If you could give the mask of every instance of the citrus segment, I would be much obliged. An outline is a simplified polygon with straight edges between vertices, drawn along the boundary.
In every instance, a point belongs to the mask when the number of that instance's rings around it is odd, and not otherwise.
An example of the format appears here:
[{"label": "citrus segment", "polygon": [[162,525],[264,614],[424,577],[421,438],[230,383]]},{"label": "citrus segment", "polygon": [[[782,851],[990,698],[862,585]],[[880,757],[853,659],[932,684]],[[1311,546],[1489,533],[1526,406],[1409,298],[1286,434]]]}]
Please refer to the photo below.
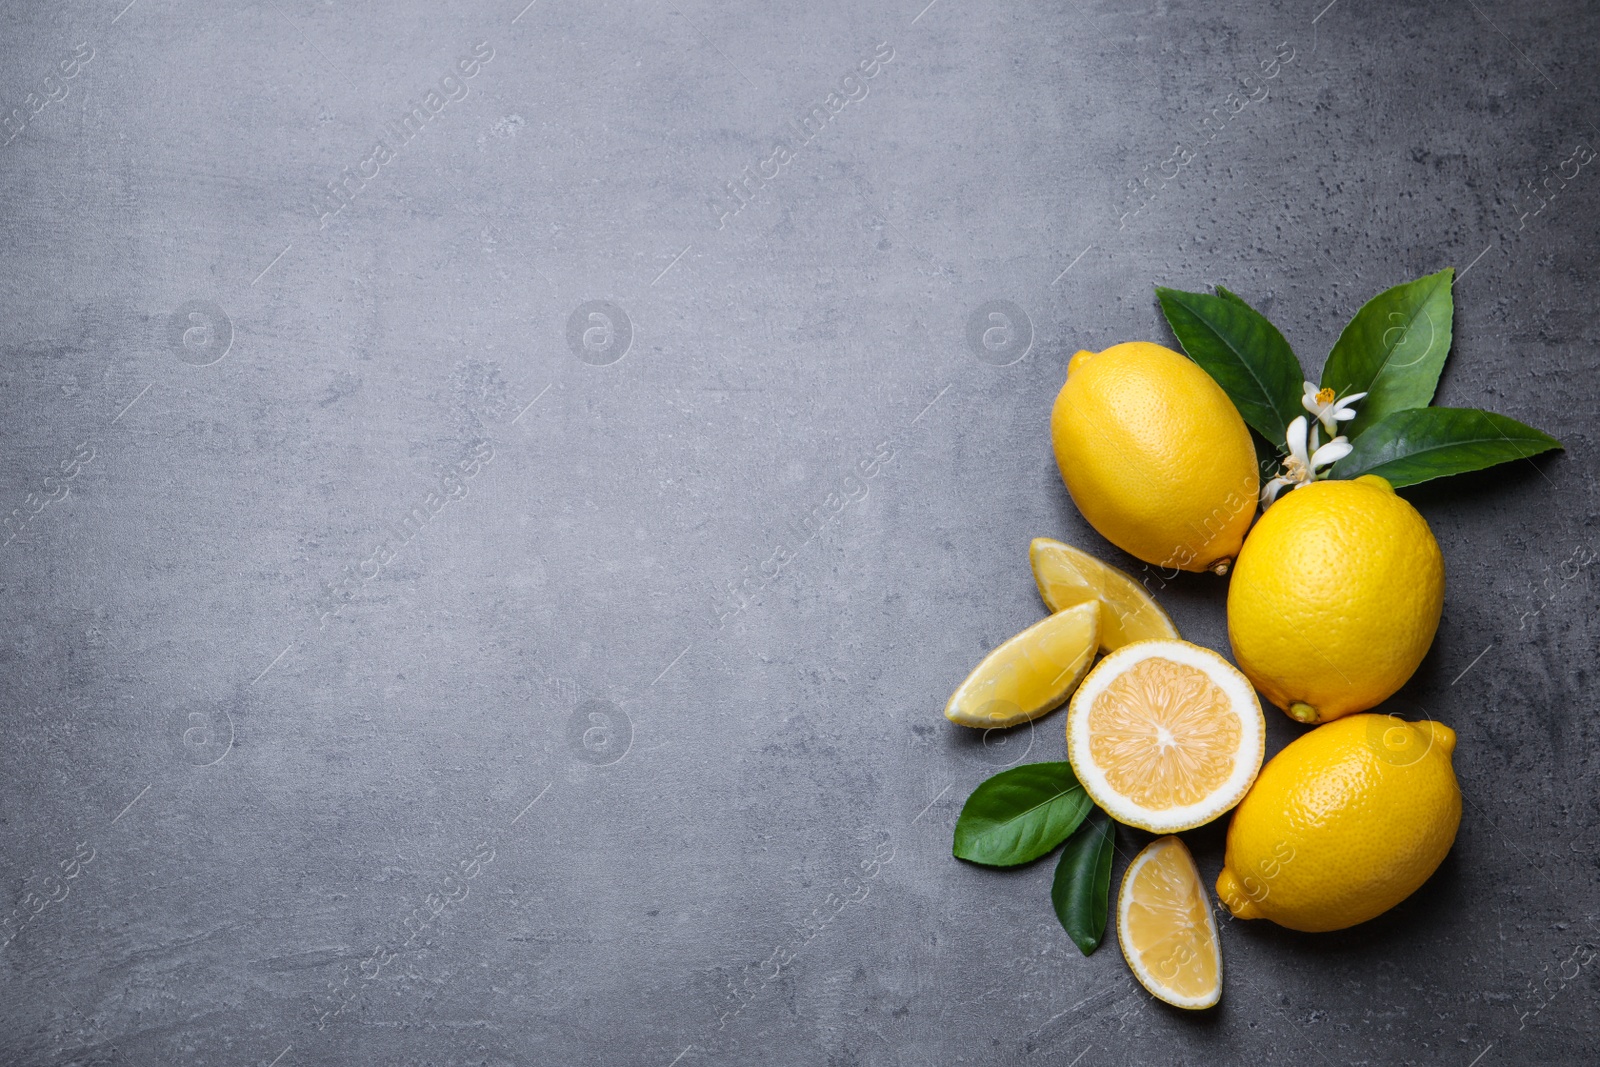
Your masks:
[{"label": "citrus segment", "polygon": [[1254,691],[1241,674],[1213,651],[1179,640],[1153,640],[1133,643],[1105,657],[1073,695],[1066,726],[1069,757],[1082,785],[1098,805],[1120,822],[1159,833],[1188,829],[1210,821],[1236,805],[1254,780],[1263,759],[1264,719]]},{"label": "citrus segment", "polygon": [[1124,877],[1118,900],[1118,937],[1124,955],[1137,980],[1154,996],[1174,1006],[1193,1009],[1212,1007],[1220,999],[1223,971],[1217,928],[1198,871],[1186,846],[1175,836],[1167,836],[1152,842],[1132,861]]},{"label": "citrus segment", "polygon": [[1139,582],[1121,570],[1101,562],[1079,549],[1049,538],[1036,538],[1030,543],[1029,556],[1034,576],[1042,598],[1053,613],[1092,600],[1100,604],[1100,650],[1108,653],[1137,640],[1165,638],[1176,639],[1180,636],[1171,620]]},{"label": "citrus segment", "polygon": [[1065,702],[1086,674],[1098,648],[1099,607],[1091,601],[1052,615],[1002,643],[980,662],[950,697],[945,710],[946,717],[957,724],[979,728],[1012,726],[1042,716]]}]

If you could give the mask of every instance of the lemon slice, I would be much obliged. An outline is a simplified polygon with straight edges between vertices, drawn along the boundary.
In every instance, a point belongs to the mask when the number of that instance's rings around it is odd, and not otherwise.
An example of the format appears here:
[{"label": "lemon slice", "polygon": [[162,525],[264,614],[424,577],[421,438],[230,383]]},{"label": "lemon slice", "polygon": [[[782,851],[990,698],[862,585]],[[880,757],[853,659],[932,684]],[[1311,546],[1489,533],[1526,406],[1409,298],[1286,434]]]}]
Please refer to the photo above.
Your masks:
[{"label": "lemon slice", "polygon": [[1139,582],[1125,572],[1101,562],[1079,549],[1049,538],[1036,538],[1030,543],[1029,556],[1034,576],[1042,598],[1053,613],[1092,600],[1100,604],[1100,649],[1109,653],[1134,641],[1150,639],[1178,639],[1180,635],[1171,620]]},{"label": "lemon slice", "polygon": [[1066,728],[1069,759],[1083,788],[1098,805],[1119,822],[1161,834],[1202,826],[1237,805],[1254,780],[1263,760],[1264,718],[1254,689],[1241,673],[1214,651],[1180,640],[1155,640],[1132,643],[1106,656],[1077,689],[1068,712]]},{"label": "lemon slice", "polygon": [[1007,727],[1040,717],[1064,703],[1087,673],[1098,644],[1099,610],[1095,603],[1085,603],[1050,616],[1002,643],[986,656],[953,693],[945,709],[946,717],[957,724],[979,728]]},{"label": "lemon slice", "polygon": [[1153,841],[1129,864],[1118,897],[1117,930],[1123,954],[1138,981],[1154,996],[1171,1005],[1191,1009],[1209,1008],[1220,1000],[1223,973],[1218,932],[1209,903],[1191,854],[1179,838],[1170,835]]}]

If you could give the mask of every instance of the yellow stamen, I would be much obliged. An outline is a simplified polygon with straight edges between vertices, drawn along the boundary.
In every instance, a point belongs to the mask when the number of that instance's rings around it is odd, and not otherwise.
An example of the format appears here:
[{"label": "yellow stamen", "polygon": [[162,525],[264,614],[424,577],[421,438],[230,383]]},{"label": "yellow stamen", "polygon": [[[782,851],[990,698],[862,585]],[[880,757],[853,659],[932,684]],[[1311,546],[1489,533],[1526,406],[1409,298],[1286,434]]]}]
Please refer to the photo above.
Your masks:
[{"label": "yellow stamen", "polygon": [[1336,394],[1332,388],[1324,387],[1315,396],[1316,401],[1320,404],[1325,405],[1332,402],[1335,398]]}]

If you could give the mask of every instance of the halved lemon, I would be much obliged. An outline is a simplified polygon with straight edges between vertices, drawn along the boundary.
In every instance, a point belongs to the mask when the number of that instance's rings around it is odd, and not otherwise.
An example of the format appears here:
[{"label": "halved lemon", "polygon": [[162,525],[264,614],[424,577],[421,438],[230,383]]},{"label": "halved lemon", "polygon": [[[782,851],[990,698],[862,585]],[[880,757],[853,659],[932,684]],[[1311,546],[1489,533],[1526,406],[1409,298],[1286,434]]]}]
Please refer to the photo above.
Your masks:
[{"label": "halved lemon", "polygon": [[1179,838],[1170,835],[1153,841],[1129,864],[1118,897],[1117,930],[1123,954],[1138,981],[1154,996],[1179,1008],[1198,1009],[1212,1007],[1221,997],[1223,971],[1217,927],[1200,876],[1189,851]]},{"label": "halved lemon", "polygon": [[1255,691],[1243,674],[1214,651],[1180,640],[1148,640],[1127,645],[1105,657],[1078,688],[1071,701],[1066,726],[1069,759],[1082,786],[1097,804],[1119,822],[1158,833],[1169,833],[1204,825],[1237,805],[1258,774],[1263,760],[1264,718]]},{"label": "halved lemon", "polygon": [[1099,609],[1096,603],[1085,603],[1050,616],[999,645],[981,661],[950,697],[944,713],[952,722],[969,727],[988,728],[1012,726],[1041,716],[1062,705],[1087,673],[1098,646]]},{"label": "halved lemon", "polygon": [[1094,600],[1100,604],[1100,649],[1106,653],[1137,640],[1156,639],[1178,639],[1180,635],[1169,616],[1161,609],[1143,586],[1130,575],[1062,542],[1043,537],[1032,539],[1029,550],[1030,563],[1041,596],[1052,612]]}]

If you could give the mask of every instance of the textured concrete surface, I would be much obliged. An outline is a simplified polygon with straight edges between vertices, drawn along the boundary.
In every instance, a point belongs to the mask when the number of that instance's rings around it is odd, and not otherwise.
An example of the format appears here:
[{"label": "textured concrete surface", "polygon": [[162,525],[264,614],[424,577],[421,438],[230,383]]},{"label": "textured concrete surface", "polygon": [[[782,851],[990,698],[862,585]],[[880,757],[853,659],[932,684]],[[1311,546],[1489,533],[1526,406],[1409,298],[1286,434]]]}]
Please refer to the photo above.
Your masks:
[{"label": "textured concrete surface", "polygon": [[[591,1064],[1527,1064],[1591,1062],[1600,1024],[1596,779],[1596,282],[1600,171],[1573,162],[1600,143],[1599,12],[1588,3],[1192,2],[717,4],[65,1],[0,9],[1,511],[10,516],[0,557],[0,1063],[24,1065]],[[1563,437],[1566,453],[1410,492],[1440,537],[1451,579],[1438,643],[1398,704],[1455,725],[1467,813],[1454,853],[1427,887],[1384,919],[1337,937],[1227,924],[1225,1000],[1199,1017],[1168,1010],[1137,989],[1113,945],[1082,959],[1050,914],[1048,862],[1005,875],[951,859],[950,830],[965,794],[1008,762],[1063,757],[1060,716],[986,743],[943,722],[942,700],[983,652],[1041,615],[1024,557],[1030,536],[1059,535],[1138,571],[1083,524],[1058,483],[1044,426],[1071,351],[1166,335],[1151,286],[1227,284],[1269,312],[1314,371],[1351,311],[1378,289],[1452,263],[1459,269],[1456,342],[1439,400],[1505,411]],[[1222,582],[1185,576],[1159,592],[1188,637],[1225,649]],[[1221,865],[1221,826],[1188,835],[1208,879]],[[1295,730],[1273,714],[1272,751]]]}]

